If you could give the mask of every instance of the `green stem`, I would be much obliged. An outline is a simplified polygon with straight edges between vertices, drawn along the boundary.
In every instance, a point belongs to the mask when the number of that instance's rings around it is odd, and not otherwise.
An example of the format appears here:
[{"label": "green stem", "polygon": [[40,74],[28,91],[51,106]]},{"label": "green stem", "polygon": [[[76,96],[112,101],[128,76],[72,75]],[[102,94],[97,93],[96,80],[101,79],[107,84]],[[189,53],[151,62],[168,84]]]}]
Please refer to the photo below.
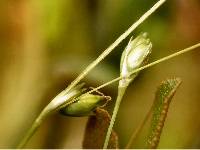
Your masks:
[{"label": "green stem", "polygon": [[[129,74],[129,76],[130,76],[140,71],[153,66],[162,62],[166,61],[182,54],[186,53],[195,49],[199,47],[200,47],[200,43],[194,45],[179,51],[170,55],[155,61],[144,66],[137,69],[136,69]],[[121,76],[119,77],[118,77],[108,82],[103,84],[100,86],[99,86],[88,92],[86,93],[91,93],[100,89],[109,85],[122,79],[123,77]]]},{"label": "green stem", "polygon": [[119,85],[118,90],[118,94],[117,98],[113,112],[109,127],[108,128],[108,129],[105,140],[104,144],[103,149],[107,149],[111,133],[112,133],[112,129],[117,115],[121,101],[126,90],[127,86],[121,87]]},{"label": "green stem", "polygon": [[49,113],[48,111],[48,114],[45,108],[36,119],[32,125],[31,127],[23,138],[20,142],[17,147],[17,149],[20,149],[24,147],[32,136],[33,136],[36,131],[40,126],[43,121],[47,116]]},{"label": "green stem", "polygon": [[127,29],[129,30],[127,30],[119,37],[118,37],[116,41],[112,44],[95,60],[87,67],[86,68],[67,88],[67,90],[71,90],[71,88],[72,88],[82,80],[95,66],[105,58],[108,54],[112,52],[112,50],[116,48],[128,35],[132,32],[142,23],[153,13],[167,0],[160,0],[144,14],[134,23]]},{"label": "green stem", "polygon": [[[160,0],[149,10],[140,18],[126,31],[112,44],[94,61],[75,79],[72,83],[68,86],[66,91],[68,91],[70,90],[82,80],[96,65],[100,62],[115,48],[132,32],[145,20],[157,9],[167,0]],[[18,148],[20,148],[24,146],[30,138],[35,132],[40,125],[44,117],[41,115],[39,115],[35,122],[34,122],[32,126],[18,146]]]},{"label": "green stem", "polygon": [[[142,16],[130,27],[129,27],[127,31],[126,31],[112,44],[95,60],[84,70],[83,71],[71,84],[67,87],[66,92],[69,91],[83,79],[96,65],[100,62],[115,48],[132,32],[142,23],[166,1],[167,0],[160,0],[151,8]],[[35,132],[40,125],[42,121],[45,117],[43,115],[43,111],[37,118],[35,122],[34,122],[32,126],[23,139],[18,146],[18,148],[22,148],[28,141],[30,138]]]}]

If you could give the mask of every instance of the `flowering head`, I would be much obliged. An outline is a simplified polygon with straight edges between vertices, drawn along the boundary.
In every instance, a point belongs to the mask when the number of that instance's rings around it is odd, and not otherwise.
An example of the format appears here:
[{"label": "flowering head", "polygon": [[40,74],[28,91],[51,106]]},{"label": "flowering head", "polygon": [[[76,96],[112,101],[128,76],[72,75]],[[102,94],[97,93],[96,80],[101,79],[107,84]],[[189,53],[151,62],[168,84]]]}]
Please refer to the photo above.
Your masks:
[{"label": "flowering head", "polygon": [[123,79],[120,84],[124,85],[125,86],[131,82],[137,75],[139,73],[134,74],[130,76],[130,73],[134,70],[142,66],[147,60],[152,48],[152,44],[146,33],[142,33],[134,39],[132,41],[132,37],[130,40],[122,55],[121,60],[120,69],[120,73],[123,78]]}]

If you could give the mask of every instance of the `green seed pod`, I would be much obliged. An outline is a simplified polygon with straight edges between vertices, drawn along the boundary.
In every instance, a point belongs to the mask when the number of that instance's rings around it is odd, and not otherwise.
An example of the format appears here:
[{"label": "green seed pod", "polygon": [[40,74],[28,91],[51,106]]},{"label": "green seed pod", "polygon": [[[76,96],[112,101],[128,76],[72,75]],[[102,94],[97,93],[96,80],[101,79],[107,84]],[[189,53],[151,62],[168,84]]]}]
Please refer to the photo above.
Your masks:
[{"label": "green seed pod", "polygon": [[64,115],[69,116],[79,117],[82,116],[87,116],[92,114],[92,111],[96,109],[97,107],[102,106],[106,104],[108,100],[106,97],[106,96],[95,95],[91,94],[84,94],[78,98],[78,100],[64,108],[59,111]]},{"label": "green seed pod", "polygon": [[146,61],[148,57],[151,52],[152,46],[152,44],[150,40],[147,36],[147,33],[142,33],[133,40],[131,38],[128,44],[123,53],[121,58],[120,71],[121,76],[124,77],[124,80],[121,80],[120,84],[125,86],[131,82],[137,75],[139,73],[134,74],[129,77],[129,74],[134,70],[142,66]]}]

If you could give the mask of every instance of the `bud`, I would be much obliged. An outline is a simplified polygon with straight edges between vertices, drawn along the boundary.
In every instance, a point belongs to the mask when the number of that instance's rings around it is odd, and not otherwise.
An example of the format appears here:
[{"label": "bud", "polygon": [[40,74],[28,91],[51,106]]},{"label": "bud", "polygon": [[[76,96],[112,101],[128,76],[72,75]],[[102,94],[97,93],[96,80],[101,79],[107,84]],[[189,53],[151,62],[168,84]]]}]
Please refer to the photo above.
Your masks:
[{"label": "bud", "polygon": [[129,75],[132,71],[142,66],[146,62],[148,57],[151,52],[152,46],[152,44],[150,40],[147,36],[147,33],[142,33],[138,36],[133,40],[132,41],[132,37],[130,40],[122,55],[121,60],[120,69],[120,73],[123,78],[120,83],[122,87],[123,86],[126,86],[136,77],[138,73],[136,73],[130,76]]},{"label": "bud", "polygon": [[87,94],[88,93],[81,95],[75,102],[71,104],[60,110],[60,111],[63,115],[70,116],[78,117],[82,116],[86,116],[91,115],[93,110],[100,106],[104,106],[107,102],[108,101],[107,96],[101,96],[99,95]]},{"label": "bud", "polygon": [[51,113],[49,112],[53,112],[61,109],[67,105],[68,105],[69,102],[75,98],[81,95],[86,89],[87,88],[83,88],[84,84],[85,83],[80,83],[82,84],[77,85],[69,91],[65,90],[64,90],[55,97],[45,108],[42,113],[42,114],[46,114],[44,115]]}]

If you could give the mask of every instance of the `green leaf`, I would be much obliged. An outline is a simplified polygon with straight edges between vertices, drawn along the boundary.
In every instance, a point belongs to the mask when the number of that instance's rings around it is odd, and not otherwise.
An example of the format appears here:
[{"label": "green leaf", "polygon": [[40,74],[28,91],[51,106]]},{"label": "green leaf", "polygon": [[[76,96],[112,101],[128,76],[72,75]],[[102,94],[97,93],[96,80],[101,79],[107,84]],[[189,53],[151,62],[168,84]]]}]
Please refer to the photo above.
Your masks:
[{"label": "green leaf", "polygon": [[168,79],[161,83],[161,84],[158,88],[155,95],[155,98],[153,106],[153,111],[151,123],[151,127],[150,132],[148,138],[148,148],[157,148],[158,144],[159,144],[160,138],[167,114],[171,100],[173,97],[175,93],[181,82],[181,79],[179,78],[174,78],[172,79]]}]

